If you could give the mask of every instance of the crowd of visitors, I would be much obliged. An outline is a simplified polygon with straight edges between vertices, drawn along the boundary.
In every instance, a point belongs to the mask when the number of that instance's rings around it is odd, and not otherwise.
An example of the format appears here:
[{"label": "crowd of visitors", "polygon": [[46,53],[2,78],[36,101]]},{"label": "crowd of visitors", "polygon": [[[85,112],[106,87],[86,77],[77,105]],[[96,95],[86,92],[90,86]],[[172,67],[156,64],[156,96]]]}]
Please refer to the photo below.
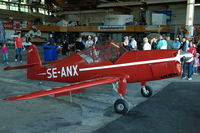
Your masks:
[{"label": "crowd of visitors", "polygon": [[[178,38],[175,38],[175,41],[171,40],[169,36],[165,37],[162,36],[162,35],[158,38],[160,39],[154,38],[153,38],[150,40],[146,37],[143,38],[142,49],[143,50],[147,50],[166,49],[173,49],[180,50],[186,52],[192,53],[194,57],[188,58],[188,59],[183,61],[182,63],[183,69],[182,79],[185,79],[192,80],[192,75],[198,75],[198,67],[200,66],[199,59],[199,53],[197,53],[197,48],[196,44],[192,41],[187,40],[187,38],[183,37],[182,39]],[[133,37],[129,37],[129,39],[126,35],[124,38],[124,42],[123,40],[122,45],[123,47],[130,51],[135,50],[139,50],[137,44],[137,42],[134,37],[134,44],[133,42],[132,44],[132,39]]]}]

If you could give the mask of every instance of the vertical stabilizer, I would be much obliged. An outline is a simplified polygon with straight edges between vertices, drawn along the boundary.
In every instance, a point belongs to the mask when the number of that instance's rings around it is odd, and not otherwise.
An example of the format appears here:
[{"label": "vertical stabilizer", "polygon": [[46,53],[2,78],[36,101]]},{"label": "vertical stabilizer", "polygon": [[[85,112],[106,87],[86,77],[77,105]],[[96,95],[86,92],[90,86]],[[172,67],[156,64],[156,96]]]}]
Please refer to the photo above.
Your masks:
[{"label": "vertical stabilizer", "polygon": [[39,71],[42,67],[42,65],[38,50],[36,46],[35,45],[31,45],[28,50],[28,54],[27,61],[28,64],[33,64],[35,65],[27,69],[27,78],[31,79],[35,79],[34,78]]}]

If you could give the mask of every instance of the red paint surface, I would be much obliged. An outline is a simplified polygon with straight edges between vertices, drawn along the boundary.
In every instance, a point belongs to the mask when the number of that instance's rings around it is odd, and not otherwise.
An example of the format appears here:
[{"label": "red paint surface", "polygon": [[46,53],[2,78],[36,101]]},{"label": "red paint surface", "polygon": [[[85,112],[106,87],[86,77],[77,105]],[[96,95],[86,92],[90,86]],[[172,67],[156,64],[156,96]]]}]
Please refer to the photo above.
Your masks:
[{"label": "red paint surface", "polygon": [[[83,88],[119,81],[119,87],[118,92],[124,96],[126,93],[126,87],[127,83],[134,82],[140,82],[144,84],[148,81],[156,80],[173,77],[181,75],[181,64],[177,61],[167,61],[156,63],[150,63],[131,66],[125,66],[94,70],[86,71],[80,71],[80,69],[98,67],[104,66],[108,67],[112,65],[119,65],[129,63],[139,62],[144,61],[149,61],[161,59],[174,58],[178,54],[178,50],[160,50],[138,51],[125,51],[122,53],[120,53],[120,49],[116,48],[117,47],[111,45],[108,47],[110,51],[103,51],[102,49],[107,47],[97,47],[96,49],[101,57],[106,56],[106,59],[94,57],[94,51],[89,51],[88,55],[97,62],[89,63],[84,59],[80,55],[85,53],[78,54],[74,54],[61,60],[57,61],[43,67],[36,47],[37,46],[33,45],[29,47],[28,60],[28,65],[23,65],[20,67],[12,67],[15,68],[28,68],[27,75],[28,79],[41,80],[45,80],[62,82],[77,83],[71,85],[53,89],[49,91],[41,91],[17,97],[5,99],[6,100],[18,100],[34,98],[54,94],[58,96],[63,94],[72,91],[79,90]],[[54,72],[62,72],[63,67],[66,68],[66,67],[70,68],[77,66],[76,71],[71,70],[75,76],[67,76],[61,77],[61,74],[57,74],[53,75],[57,78],[49,78],[48,72],[53,72],[52,69],[56,69]],[[113,54],[112,48],[114,51],[115,56],[111,55]],[[108,52],[109,56],[105,54]],[[8,67],[7,70],[12,69]]]}]

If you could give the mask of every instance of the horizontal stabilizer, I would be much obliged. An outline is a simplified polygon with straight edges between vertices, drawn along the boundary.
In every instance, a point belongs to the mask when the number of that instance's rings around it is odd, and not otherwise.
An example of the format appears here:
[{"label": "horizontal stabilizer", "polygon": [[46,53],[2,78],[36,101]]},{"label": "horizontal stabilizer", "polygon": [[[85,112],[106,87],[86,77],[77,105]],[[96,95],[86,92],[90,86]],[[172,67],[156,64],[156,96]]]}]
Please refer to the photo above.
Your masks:
[{"label": "horizontal stabilizer", "polygon": [[3,99],[6,100],[13,101],[18,100],[22,100],[36,98],[49,95],[56,94],[78,90],[85,88],[99,85],[104,84],[111,83],[119,81],[120,78],[118,77],[103,77],[105,78],[100,78],[91,80],[83,81],[85,82],[80,82],[76,83],[61,87],[57,88],[55,88],[48,90],[44,90],[31,93],[19,96]]},{"label": "horizontal stabilizer", "polygon": [[57,61],[48,61],[42,62],[42,65],[46,65],[56,63],[60,60],[55,60]]},{"label": "horizontal stabilizer", "polygon": [[8,66],[3,69],[5,70],[9,70],[20,69],[24,69],[32,67],[37,65],[39,64],[26,64],[26,65],[12,66]]}]

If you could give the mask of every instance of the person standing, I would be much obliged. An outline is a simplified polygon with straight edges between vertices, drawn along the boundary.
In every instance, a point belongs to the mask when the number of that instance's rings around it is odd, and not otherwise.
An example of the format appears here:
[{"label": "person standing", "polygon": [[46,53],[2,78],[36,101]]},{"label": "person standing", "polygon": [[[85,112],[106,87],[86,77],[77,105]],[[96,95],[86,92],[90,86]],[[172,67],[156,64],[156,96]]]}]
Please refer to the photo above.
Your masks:
[{"label": "person standing", "polygon": [[88,36],[88,39],[85,44],[85,48],[87,48],[91,47],[94,43],[91,36]]},{"label": "person standing", "polygon": [[189,48],[189,44],[188,40],[184,37],[182,38],[182,42],[179,49],[183,50],[183,51],[187,52],[187,51]]},{"label": "person standing", "polygon": [[126,36],[124,38],[124,42],[123,40],[122,44],[125,49],[130,50],[129,43],[129,38],[130,37]]},{"label": "person standing", "polygon": [[68,46],[69,48],[69,45],[67,41],[67,39],[65,39],[62,43],[62,55],[67,55],[68,50],[69,52]]},{"label": "person standing", "polygon": [[[192,80],[193,68],[193,63],[194,59],[193,56],[191,57],[186,57],[184,60],[183,64],[183,68],[182,79],[184,79],[188,78],[188,80]],[[186,73],[188,73],[188,75],[186,78]]]},{"label": "person standing", "polygon": [[200,66],[199,57],[199,53],[196,53],[196,54],[194,58],[193,71],[194,76],[195,75],[198,75],[198,67]]},{"label": "person standing", "polygon": [[173,42],[170,37],[171,36],[167,36],[166,38],[167,44],[167,49],[173,49],[173,44],[172,46]]},{"label": "person standing", "polygon": [[51,45],[56,45],[55,40],[52,34],[50,34],[49,40],[48,44]]},{"label": "person standing", "polygon": [[3,42],[2,51],[3,61],[4,65],[8,65],[8,49],[5,42],[4,44]]},{"label": "person standing", "polygon": [[130,50],[133,51],[137,50],[137,42],[134,37],[132,37],[129,45],[130,45]]},{"label": "person standing", "polygon": [[19,32],[18,37],[15,38],[15,48],[16,52],[15,61],[20,61],[21,64],[22,62],[22,49],[24,48],[23,43],[23,38],[21,38],[21,32],[20,34]]},{"label": "person standing", "polygon": [[167,41],[162,37],[164,36],[160,36],[160,40],[159,40],[157,45],[157,49],[167,49]]},{"label": "person standing", "polygon": [[99,43],[98,37],[96,35],[94,38],[94,43],[93,44],[95,45]]},{"label": "person standing", "polygon": [[85,49],[85,46],[82,41],[82,37],[78,37],[75,43],[75,46],[76,50],[83,51],[81,50]]},{"label": "person standing", "polygon": [[148,39],[146,36],[143,40],[144,42],[143,46],[143,50],[151,50],[151,44],[149,44]]},{"label": "person standing", "polygon": [[[197,52],[196,48],[196,44],[194,44],[191,40],[189,43],[190,47],[189,50],[186,51],[193,54],[193,57],[195,57]],[[193,69],[194,69],[192,64],[192,75],[193,73]]]},{"label": "person standing", "polygon": [[172,45],[173,49],[174,49],[178,50],[180,47],[181,43],[179,42],[179,38],[176,38]]},{"label": "person standing", "polygon": [[192,41],[190,42],[189,43],[190,47],[188,51],[187,49],[187,52],[191,53],[195,56],[197,52],[196,47],[196,43],[195,45]]},{"label": "person standing", "polygon": [[157,40],[158,39],[154,38],[152,39],[151,40],[151,45],[152,49],[155,49],[153,50],[157,49]]}]

